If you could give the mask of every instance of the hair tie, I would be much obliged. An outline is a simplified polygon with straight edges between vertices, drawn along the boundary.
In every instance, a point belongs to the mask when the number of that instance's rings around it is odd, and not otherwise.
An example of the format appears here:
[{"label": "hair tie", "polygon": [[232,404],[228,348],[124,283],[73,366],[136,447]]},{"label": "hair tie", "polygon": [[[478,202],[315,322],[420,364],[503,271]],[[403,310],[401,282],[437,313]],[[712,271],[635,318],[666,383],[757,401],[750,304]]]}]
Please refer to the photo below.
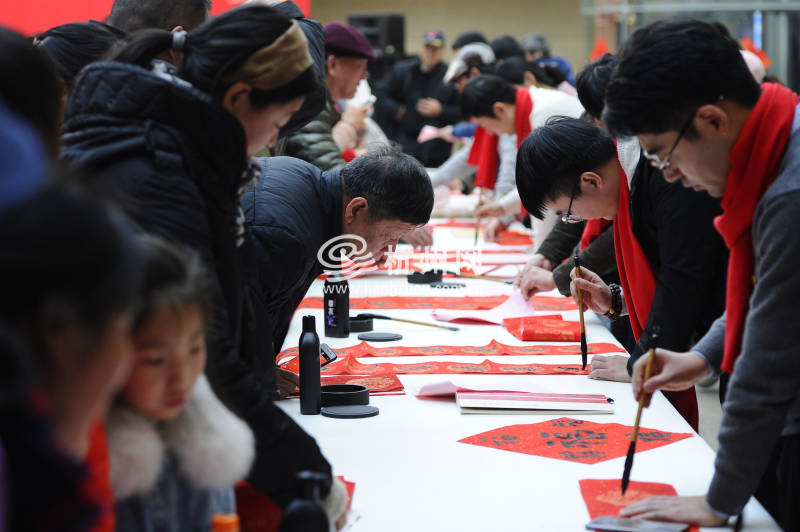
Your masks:
[{"label": "hair tie", "polygon": [[182,30],[172,34],[172,49],[178,53],[182,53],[184,49],[187,40],[188,32],[184,30]]}]

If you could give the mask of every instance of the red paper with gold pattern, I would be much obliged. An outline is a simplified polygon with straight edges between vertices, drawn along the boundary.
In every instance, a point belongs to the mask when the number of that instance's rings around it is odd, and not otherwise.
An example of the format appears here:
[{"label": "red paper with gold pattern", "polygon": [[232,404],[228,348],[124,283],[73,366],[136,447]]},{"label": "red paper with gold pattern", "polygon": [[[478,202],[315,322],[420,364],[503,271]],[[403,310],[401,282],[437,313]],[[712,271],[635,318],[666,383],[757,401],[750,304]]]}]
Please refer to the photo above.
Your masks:
[{"label": "red paper with gold pattern", "polygon": [[[661,483],[630,481],[625,494],[621,494],[621,481],[619,477],[614,479],[581,479],[579,483],[582,495],[591,519],[602,516],[618,516],[621,509],[635,502],[655,496],[676,496],[677,492],[672,485]],[[698,532],[698,527],[691,527],[688,532]]]},{"label": "red paper with gold pattern", "polygon": [[[573,462],[590,464],[626,456],[633,427],[614,423],[598,423],[564,417],[532,424],[512,425],[481,433],[459,440],[464,443]],[[640,427],[636,448],[636,452],[642,452],[669,444],[693,436],[688,433],[673,433]]]},{"label": "red paper with gold pattern", "polygon": [[560,316],[556,317],[548,316],[524,316],[526,317],[510,318],[504,319],[504,325],[509,332],[521,341],[554,341],[575,342],[580,341],[580,326],[578,322],[564,321]]},{"label": "red paper with gold pattern", "polygon": [[[422,296],[417,297],[397,296],[370,298],[350,298],[350,309],[430,309],[441,308],[461,310],[490,310],[500,305],[506,301],[509,296],[501,295],[500,296],[470,297]],[[536,310],[547,311],[557,311],[576,310],[577,306],[570,297],[534,296],[530,302]],[[323,297],[307,297],[302,300],[297,309],[323,309]]]},{"label": "red paper with gold pattern", "polygon": [[[573,355],[580,354],[580,345],[533,345],[511,346],[494,340],[484,346],[421,346],[417,347],[407,346],[375,347],[364,341],[350,347],[334,349],[338,357],[386,357],[409,356],[536,356]],[[591,343],[587,345],[589,354],[625,353],[623,348],[611,343]],[[281,365],[290,358],[298,356],[298,347],[293,347],[284,350],[276,357],[277,363]]]},{"label": "red paper with gold pattern", "polygon": [[[438,361],[409,364],[380,363],[374,364],[361,364],[352,357],[341,357],[337,360],[321,369],[322,374],[339,375],[369,375],[428,374],[518,374],[543,375],[587,375],[589,370],[581,370],[581,365],[525,364],[503,364],[485,360],[480,363],[446,362]],[[296,358],[280,367],[294,371],[297,366]]]},{"label": "red paper with gold pattern", "polygon": [[404,392],[404,388],[401,382],[395,375],[391,374],[387,375],[361,376],[359,375],[321,375],[321,385],[335,385],[342,384],[359,385],[367,387],[371,393]]}]

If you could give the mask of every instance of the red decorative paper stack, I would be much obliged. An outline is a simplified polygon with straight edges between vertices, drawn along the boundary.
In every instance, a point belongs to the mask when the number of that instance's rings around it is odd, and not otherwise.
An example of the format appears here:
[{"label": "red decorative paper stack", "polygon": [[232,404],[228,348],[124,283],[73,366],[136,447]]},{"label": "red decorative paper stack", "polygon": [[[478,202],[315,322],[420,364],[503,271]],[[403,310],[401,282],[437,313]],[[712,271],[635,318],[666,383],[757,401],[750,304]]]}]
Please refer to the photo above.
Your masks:
[{"label": "red decorative paper stack", "polygon": [[578,322],[564,321],[560,315],[553,316],[530,316],[504,319],[504,324],[507,330],[517,338],[523,341],[554,341],[575,342],[580,341],[580,326]]},{"label": "red decorative paper stack", "polygon": [[[587,464],[591,464],[625,456],[630,442],[632,427],[614,423],[599,423],[563,417],[538,423],[506,426],[459,440],[460,442],[521,453]],[[639,436],[636,451],[640,452],[666,445],[693,436],[688,433],[672,433],[641,427],[639,431]]]}]

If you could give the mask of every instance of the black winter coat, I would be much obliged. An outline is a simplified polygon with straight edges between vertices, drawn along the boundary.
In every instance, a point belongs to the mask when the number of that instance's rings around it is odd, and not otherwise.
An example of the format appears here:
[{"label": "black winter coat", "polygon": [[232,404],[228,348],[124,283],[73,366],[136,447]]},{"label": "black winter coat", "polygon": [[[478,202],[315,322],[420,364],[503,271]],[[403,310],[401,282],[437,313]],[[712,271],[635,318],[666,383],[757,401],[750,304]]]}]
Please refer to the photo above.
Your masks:
[{"label": "black winter coat", "polygon": [[242,177],[248,163],[245,132],[238,120],[207,95],[179,79],[126,64],[100,62],[86,67],[77,80],[67,107],[64,126],[64,159],[90,171],[98,185],[105,189],[143,230],[197,251],[209,271],[212,282],[213,313],[207,336],[209,354],[206,372],[217,394],[234,412],[248,422],[257,439],[257,457],[248,481],[282,505],[296,495],[295,472],[306,469],[330,473],[330,468],[313,439],[273,403],[274,375],[271,365],[265,375],[258,370],[255,310],[247,295],[245,286],[251,262],[249,239],[237,249],[234,230]]},{"label": "black winter coat", "polygon": [[290,157],[261,158],[262,174],[258,185],[245,193],[242,199],[248,231],[252,236],[257,273],[253,278],[253,299],[264,312],[257,322],[257,328],[265,330],[270,337],[261,347],[274,358],[281,349],[293,314],[316,277],[324,271],[317,258],[318,250],[331,239],[340,236],[342,231],[342,189],[339,170],[322,171],[312,164]]},{"label": "black winter coat", "polygon": [[[422,71],[419,57],[397,63],[385,78],[376,84],[374,91],[377,98],[375,105],[377,120],[389,138],[401,144],[402,151],[416,157],[425,167],[438,167],[448,159],[452,148],[451,144],[440,139],[431,140],[421,144],[416,142],[420,131],[425,124],[439,127],[454,124],[460,120],[459,101],[459,94],[455,87],[442,82],[448,64],[441,62],[430,72]],[[436,98],[442,104],[442,112],[438,117],[428,118],[421,116],[416,109],[417,102],[422,98]],[[403,118],[398,122],[395,117],[402,106],[406,106]]]}]

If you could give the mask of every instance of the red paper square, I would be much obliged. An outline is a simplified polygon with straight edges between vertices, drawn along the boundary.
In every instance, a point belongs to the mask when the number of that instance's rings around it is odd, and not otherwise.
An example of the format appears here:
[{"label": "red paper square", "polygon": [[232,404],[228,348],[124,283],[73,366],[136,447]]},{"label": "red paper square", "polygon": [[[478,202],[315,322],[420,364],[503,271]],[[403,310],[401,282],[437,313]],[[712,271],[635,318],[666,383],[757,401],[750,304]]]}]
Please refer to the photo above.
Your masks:
[{"label": "red paper square", "polygon": [[[630,481],[624,496],[621,492],[621,479],[581,479],[579,482],[582,496],[589,512],[590,520],[600,516],[618,516],[621,509],[635,502],[655,496],[674,496],[678,494],[672,485],[661,483]],[[698,532],[698,527],[691,527],[688,532]]]},{"label": "red paper square", "polygon": [[[625,456],[629,446],[632,427],[614,423],[599,423],[564,417],[532,424],[524,424],[507,426],[470,436],[459,441],[465,443],[533,455],[587,464],[591,464]],[[673,433],[640,427],[636,453],[666,445],[693,436],[688,433]]]}]

